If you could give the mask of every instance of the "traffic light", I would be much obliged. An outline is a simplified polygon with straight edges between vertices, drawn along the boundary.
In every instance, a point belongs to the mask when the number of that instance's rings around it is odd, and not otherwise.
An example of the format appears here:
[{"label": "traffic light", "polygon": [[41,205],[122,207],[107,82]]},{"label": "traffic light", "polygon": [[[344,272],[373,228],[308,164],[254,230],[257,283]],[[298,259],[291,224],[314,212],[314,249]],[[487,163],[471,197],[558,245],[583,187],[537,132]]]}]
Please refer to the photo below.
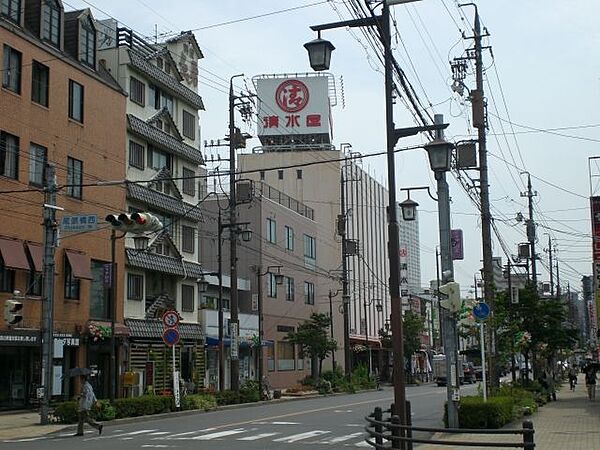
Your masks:
[{"label": "traffic light", "polygon": [[445,309],[453,313],[459,312],[461,305],[460,288],[460,284],[456,282],[449,282],[439,287],[439,291],[447,296],[448,298],[440,301],[440,306]]},{"label": "traffic light", "polygon": [[7,325],[15,325],[23,320],[22,311],[23,307],[23,303],[13,298],[5,300],[4,315],[4,319]]},{"label": "traffic light", "polygon": [[122,213],[118,215],[111,214],[106,216],[105,220],[111,224],[114,229],[125,232],[139,233],[162,230],[163,226],[160,220],[155,216],[149,213],[136,212],[131,214]]}]

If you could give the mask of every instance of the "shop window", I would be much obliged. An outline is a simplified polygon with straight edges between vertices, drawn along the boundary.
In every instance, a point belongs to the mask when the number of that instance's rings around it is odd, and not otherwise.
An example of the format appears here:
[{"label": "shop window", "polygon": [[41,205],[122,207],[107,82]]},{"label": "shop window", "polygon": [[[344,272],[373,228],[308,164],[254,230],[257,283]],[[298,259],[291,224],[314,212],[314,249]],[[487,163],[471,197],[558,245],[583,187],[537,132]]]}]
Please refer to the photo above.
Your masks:
[{"label": "shop window", "polygon": [[268,346],[266,347],[267,353],[267,369],[270,373],[271,372],[275,370],[275,366],[274,353],[275,353],[274,346]]},{"label": "shop window", "polygon": [[277,371],[290,371],[295,370],[295,353],[294,344],[289,342],[281,341],[277,341]]}]

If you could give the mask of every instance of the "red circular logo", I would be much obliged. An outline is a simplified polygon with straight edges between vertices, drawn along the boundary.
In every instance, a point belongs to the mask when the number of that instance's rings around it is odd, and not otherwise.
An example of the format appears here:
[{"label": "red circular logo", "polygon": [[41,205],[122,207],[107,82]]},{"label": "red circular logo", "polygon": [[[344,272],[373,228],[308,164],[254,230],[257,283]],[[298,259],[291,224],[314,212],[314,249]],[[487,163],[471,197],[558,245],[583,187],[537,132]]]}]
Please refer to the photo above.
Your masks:
[{"label": "red circular logo", "polygon": [[275,93],[276,103],[283,111],[292,113],[301,111],[308,104],[309,98],[309,90],[305,84],[298,80],[290,79],[292,80],[286,80],[279,85]]}]

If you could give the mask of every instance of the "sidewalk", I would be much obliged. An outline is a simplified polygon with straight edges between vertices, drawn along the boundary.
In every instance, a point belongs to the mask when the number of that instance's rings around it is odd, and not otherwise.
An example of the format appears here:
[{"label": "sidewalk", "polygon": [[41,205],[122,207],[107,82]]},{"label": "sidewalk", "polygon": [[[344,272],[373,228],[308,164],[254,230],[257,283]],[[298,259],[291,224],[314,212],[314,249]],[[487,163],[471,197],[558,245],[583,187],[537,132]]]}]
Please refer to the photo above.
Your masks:
[{"label": "sidewalk", "polygon": [[0,440],[7,439],[36,437],[62,430],[70,425],[55,424],[47,425],[40,425],[40,416],[38,412],[23,411],[15,413],[0,415]]},{"label": "sidewalk", "polygon": [[[557,395],[557,401],[548,403],[539,409],[530,419],[534,425],[535,434],[534,441],[537,449],[544,450],[583,450],[600,449],[600,389],[597,389],[596,401],[592,402],[588,400],[583,375],[580,374],[575,391],[570,391],[567,383],[564,384],[561,390]],[[518,437],[509,435],[473,435],[465,434],[451,435],[437,434],[432,438],[453,441],[486,442],[518,442]],[[452,448],[452,446],[421,444],[414,447],[419,450],[446,450]],[[521,421],[506,428],[521,428]],[[484,449],[487,447],[467,447],[471,449]]]}]

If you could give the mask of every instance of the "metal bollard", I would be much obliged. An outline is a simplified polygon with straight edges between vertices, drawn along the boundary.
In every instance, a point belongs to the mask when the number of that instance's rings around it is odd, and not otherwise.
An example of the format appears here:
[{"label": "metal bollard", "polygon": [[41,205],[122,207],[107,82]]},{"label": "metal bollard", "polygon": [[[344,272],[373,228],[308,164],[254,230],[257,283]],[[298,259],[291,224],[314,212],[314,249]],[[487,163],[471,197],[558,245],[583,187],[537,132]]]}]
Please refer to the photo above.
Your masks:
[{"label": "metal bollard", "polygon": [[[398,415],[393,415],[391,419],[391,432],[392,436],[397,437],[402,436],[401,432],[400,423],[400,419]],[[392,439],[392,449],[404,449],[403,441],[399,439]]]},{"label": "metal bollard", "polygon": [[534,436],[535,430],[534,432],[533,423],[529,420],[525,420],[523,423],[523,429],[524,431],[523,436],[524,450],[535,450]]},{"label": "metal bollard", "polygon": [[380,407],[376,407],[374,411],[374,420],[378,422],[379,423],[376,423],[374,427],[375,431],[377,434],[375,437],[375,441],[378,446],[383,444],[383,438],[381,435],[383,432],[383,427],[381,423],[381,422],[383,418],[383,413],[381,408]]}]

